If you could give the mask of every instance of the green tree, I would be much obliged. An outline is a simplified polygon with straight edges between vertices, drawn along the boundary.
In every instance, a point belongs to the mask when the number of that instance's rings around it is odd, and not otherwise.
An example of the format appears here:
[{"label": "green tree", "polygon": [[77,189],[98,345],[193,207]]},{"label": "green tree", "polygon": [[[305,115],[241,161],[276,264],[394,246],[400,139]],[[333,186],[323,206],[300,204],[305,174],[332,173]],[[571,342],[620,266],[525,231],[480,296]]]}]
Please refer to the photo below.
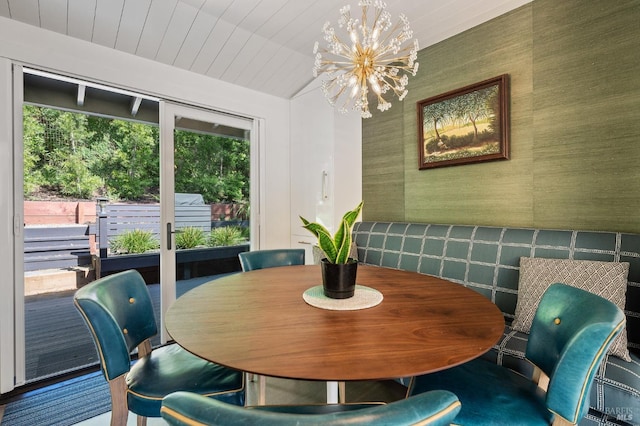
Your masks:
[{"label": "green tree", "polygon": [[460,120],[464,120],[469,122],[473,125],[474,131],[474,141],[478,140],[478,133],[477,122],[482,119],[490,117],[493,112],[489,100],[494,93],[497,93],[498,86],[491,86],[491,87],[480,89],[458,97],[454,99],[456,118]]},{"label": "green tree", "polygon": [[101,179],[91,173],[92,158],[91,151],[86,144],[93,134],[87,129],[87,116],[46,108],[31,106],[25,106],[23,110],[24,120],[23,130],[25,147],[24,151],[25,191],[33,192],[40,188],[45,188],[56,191],[63,195],[72,197],[85,198],[91,197],[102,185]]},{"label": "green tree", "polygon": [[23,112],[23,132],[24,154],[24,195],[26,196],[38,190],[43,181],[43,178],[41,170],[44,164],[45,147],[43,143],[45,129],[43,124],[39,119],[39,110],[35,107],[25,105]]},{"label": "green tree", "polygon": [[103,177],[105,184],[104,192],[112,197],[130,200],[157,199],[159,192],[159,140],[157,127],[150,125],[121,120],[108,120],[98,117],[90,117],[90,128],[96,133],[92,141],[92,152],[98,160],[93,170],[95,174]]},{"label": "green tree", "polygon": [[[132,201],[157,200],[159,196],[159,130],[157,126],[122,120],[111,119],[27,105],[24,109],[24,165],[25,197],[41,189],[46,189],[64,196],[83,198],[92,198],[98,195],[107,195],[111,200],[120,199]],[[249,197],[249,170],[250,164],[249,141],[178,130],[175,134],[175,166],[176,192],[200,192],[207,203],[218,202],[237,202],[246,203]]]},{"label": "green tree", "polygon": [[250,158],[248,141],[185,131],[175,131],[175,184],[176,192],[193,192],[202,194],[206,203],[219,202],[241,202],[249,199],[249,170]]}]

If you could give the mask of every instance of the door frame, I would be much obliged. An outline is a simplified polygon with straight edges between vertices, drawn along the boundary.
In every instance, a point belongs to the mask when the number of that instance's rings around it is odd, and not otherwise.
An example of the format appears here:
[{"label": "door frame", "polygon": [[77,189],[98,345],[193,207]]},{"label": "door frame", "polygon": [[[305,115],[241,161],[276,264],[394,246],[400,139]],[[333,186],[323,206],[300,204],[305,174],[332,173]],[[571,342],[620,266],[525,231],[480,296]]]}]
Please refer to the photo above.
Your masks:
[{"label": "door frame", "polygon": [[8,279],[0,281],[0,291],[3,297],[0,298],[0,393],[6,393],[25,382],[24,293],[23,268],[23,182],[21,178],[23,173],[22,156],[22,117],[23,83],[22,67],[5,58],[0,58],[0,82],[3,86],[0,93],[0,151],[11,153],[0,157],[0,198],[8,203],[0,209],[0,223],[6,224],[0,228],[0,240],[9,242],[0,249],[0,267]]}]

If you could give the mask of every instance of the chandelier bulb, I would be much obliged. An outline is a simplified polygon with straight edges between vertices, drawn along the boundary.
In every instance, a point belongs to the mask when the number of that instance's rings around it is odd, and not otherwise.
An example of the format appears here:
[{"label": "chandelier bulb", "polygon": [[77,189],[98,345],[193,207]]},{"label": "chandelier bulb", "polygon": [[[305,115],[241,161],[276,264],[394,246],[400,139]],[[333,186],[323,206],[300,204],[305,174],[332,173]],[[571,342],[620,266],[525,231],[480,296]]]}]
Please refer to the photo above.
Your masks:
[{"label": "chandelier bulb", "polygon": [[350,31],[350,37],[351,41],[353,44],[357,44],[358,42],[358,36],[356,31],[355,30],[351,30],[353,31]]},{"label": "chandelier bulb", "polygon": [[359,86],[357,85],[353,85],[350,96],[351,98],[355,98],[359,92]]}]

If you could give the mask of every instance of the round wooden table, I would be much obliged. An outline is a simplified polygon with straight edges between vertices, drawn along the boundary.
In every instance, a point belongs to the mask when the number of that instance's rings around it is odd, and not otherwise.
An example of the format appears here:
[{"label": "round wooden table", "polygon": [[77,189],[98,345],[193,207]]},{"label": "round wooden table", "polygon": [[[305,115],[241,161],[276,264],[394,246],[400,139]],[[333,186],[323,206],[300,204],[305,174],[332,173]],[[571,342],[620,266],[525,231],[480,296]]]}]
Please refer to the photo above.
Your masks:
[{"label": "round wooden table", "polygon": [[505,320],[499,309],[485,297],[456,283],[417,273],[363,265],[358,266],[357,283],[380,291],[385,299],[378,305],[367,309],[348,311],[327,310],[311,306],[302,299],[304,291],[321,283],[320,266],[289,266],[251,271],[227,276],[199,286],[179,298],[169,309],[166,318],[166,328],[175,341],[188,351],[213,362],[239,370],[262,375],[303,380],[343,381],[399,378],[434,372],[467,362],[488,351],[502,336]]}]

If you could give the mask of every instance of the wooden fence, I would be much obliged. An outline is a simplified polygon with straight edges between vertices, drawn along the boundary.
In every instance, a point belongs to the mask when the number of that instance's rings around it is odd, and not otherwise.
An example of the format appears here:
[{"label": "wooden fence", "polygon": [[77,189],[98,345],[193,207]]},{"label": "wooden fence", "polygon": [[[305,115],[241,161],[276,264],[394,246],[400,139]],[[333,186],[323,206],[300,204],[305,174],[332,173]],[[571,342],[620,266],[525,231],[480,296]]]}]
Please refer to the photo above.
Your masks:
[{"label": "wooden fence", "polygon": [[[160,204],[107,204],[103,214],[98,213],[96,232],[101,258],[107,257],[107,249],[110,242],[119,235],[136,229],[151,232],[158,240],[160,235]],[[185,206],[175,206],[175,223],[174,230],[179,230],[188,227],[198,228],[208,234],[211,230],[211,211],[209,205],[187,205]]]},{"label": "wooden fence", "polygon": [[[131,256],[129,261],[122,256],[108,257],[109,241],[126,231],[137,229],[149,231],[159,239],[160,233],[160,204],[107,204],[104,213],[96,212],[96,202],[46,202],[25,201],[24,260],[24,271],[31,271],[92,265],[92,254],[96,254],[97,268],[105,271],[115,271],[122,267],[131,267],[137,259],[147,266],[157,266],[159,261],[158,255],[143,255],[138,259]],[[188,227],[196,227],[209,234],[213,221],[225,217],[234,217],[239,205],[230,204],[196,205],[175,205],[175,231]],[[203,249],[199,254],[191,253],[191,257],[198,256],[198,261],[203,261],[207,257],[216,258],[232,256],[239,250],[244,251],[248,250],[248,245],[231,250],[211,250]],[[180,255],[179,261],[188,262],[186,255]]]},{"label": "wooden fence", "polygon": [[91,256],[89,238],[89,227],[85,225],[60,225],[56,226],[25,226],[24,231],[24,271],[32,271],[48,269],[67,268],[91,265]]},{"label": "wooden fence", "polygon": [[89,201],[72,202],[48,201],[28,201],[24,200],[24,223],[26,226],[33,225],[58,225],[83,224],[95,222],[96,212],[96,203]]},{"label": "wooden fence", "polygon": [[[103,213],[97,213],[96,239],[100,255],[96,259],[96,273],[97,277],[122,270],[134,268],[157,268],[159,264],[159,253],[149,253],[111,256],[108,251],[109,241],[121,234],[136,229],[150,231],[158,240],[160,236],[160,205],[107,204]],[[225,273],[241,270],[237,257],[238,253],[249,250],[249,244],[244,244],[239,246],[229,247],[202,248],[177,251],[178,275],[182,280],[203,274]],[[212,224],[210,205],[175,205],[175,223],[174,230],[178,231],[187,227],[193,227],[201,229],[204,233],[210,233]]]},{"label": "wooden fence", "polygon": [[[95,222],[96,218],[96,201],[28,201],[24,200],[24,221],[25,225],[51,225],[74,224],[86,224]],[[232,203],[214,203],[206,205],[210,208],[211,221],[223,221],[238,220],[244,207],[242,204]]]}]

